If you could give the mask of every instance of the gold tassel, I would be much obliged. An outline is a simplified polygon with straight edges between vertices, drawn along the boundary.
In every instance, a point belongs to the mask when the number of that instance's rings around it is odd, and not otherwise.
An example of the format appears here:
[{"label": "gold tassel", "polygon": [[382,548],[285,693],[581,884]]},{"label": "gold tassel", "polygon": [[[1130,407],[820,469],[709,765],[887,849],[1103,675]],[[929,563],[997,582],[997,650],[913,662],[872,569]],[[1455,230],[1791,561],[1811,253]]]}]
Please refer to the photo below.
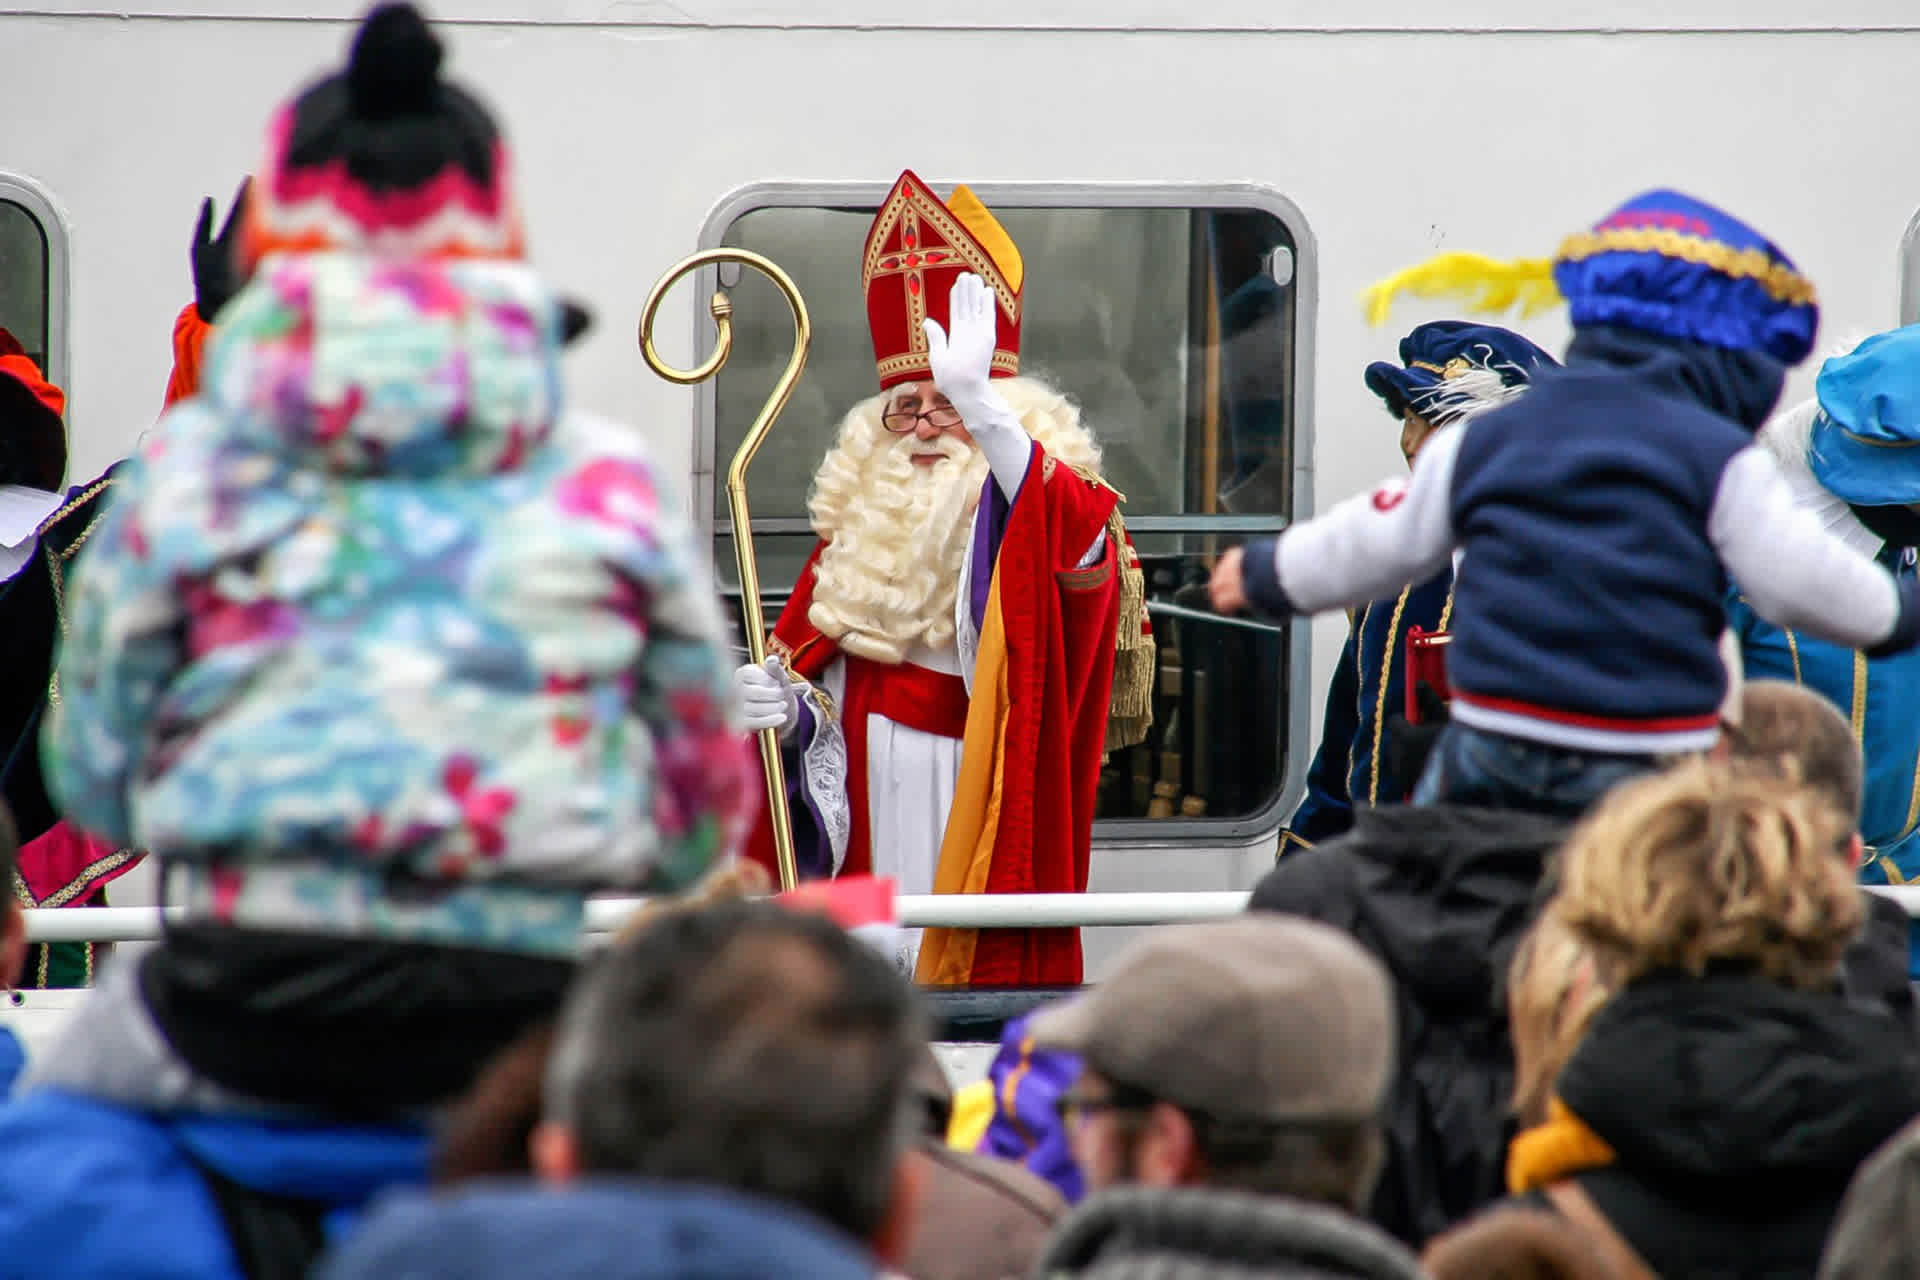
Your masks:
[{"label": "gold tassel", "polygon": [[1523,317],[1551,307],[1561,300],[1552,275],[1552,262],[1547,259],[1500,260],[1465,252],[1448,252],[1397,273],[1369,287],[1362,296],[1368,322],[1377,328],[1386,322],[1394,299],[1402,293],[1422,298],[1460,300],[1469,312],[1496,313],[1518,305]]},{"label": "gold tassel", "polygon": [[1137,552],[1127,535],[1117,504],[1107,524],[1107,536],[1117,550],[1119,567],[1119,597],[1115,639],[1116,648],[1105,750],[1109,752],[1143,742],[1152,723],[1154,682],[1157,671],[1156,647],[1148,624],[1144,578]]}]

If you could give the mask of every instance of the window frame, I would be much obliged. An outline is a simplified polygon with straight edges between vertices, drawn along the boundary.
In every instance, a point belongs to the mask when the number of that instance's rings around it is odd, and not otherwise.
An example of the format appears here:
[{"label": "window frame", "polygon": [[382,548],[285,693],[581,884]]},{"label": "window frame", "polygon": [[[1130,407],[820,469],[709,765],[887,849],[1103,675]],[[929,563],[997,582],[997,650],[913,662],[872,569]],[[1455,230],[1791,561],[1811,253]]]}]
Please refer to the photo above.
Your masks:
[{"label": "window frame", "polygon": [[1916,211],[1907,224],[1900,240],[1898,267],[1899,275],[1898,324],[1902,326],[1920,322],[1920,211]]},{"label": "window frame", "polygon": [[[1293,385],[1290,389],[1293,520],[1313,515],[1315,334],[1318,311],[1318,251],[1312,228],[1298,205],[1273,188],[1253,183],[968,181],[970,187],[989,208],[1096,208],[1243,209],[1267,213],[1284,224],[1293,242],[1293,277],[1288,286],[1296,291]],[[1302,795],[1310,763],[1312,686],[1311,619],[1299,618],[1290,625],[1285,666],[1288,710],[1284,727],[1285,768],[1273,799],[1257,812],[1232,818],[1112,818],[1095,822],[1096,844],[1146,846],[1180,843],[1225,846],[1275,832]],[[727,193],[711,208],[698,233],[697,250],[721,247],[732,224],[746,214],[773,208],[880,207],[892,182],[779,180],[746,184]],[[714,546],[721,511],[714,495],[717,390],[711,378],[696,388],[690,502],[703,546]],[[1283,517],[1254,515],[1150,515],[1128,516],[1129,531],[1236,533],[1282,528]],[[696,363],[711,356],[716,340],[706,303],[720,283],[720,269],[708,266],[697,273],[689,305]],[[805,518],[754,518],[752,534],[811,533]]]},{"label": "window frame", "polygon": [[0,200],[17,205],[36,221],[46,241],[47,351],[45,377],[68,394],[69,415],[75,392],[70,383],[69,315],[70,278],[69,273],[70,232],[67,216],[41,184],[23,174],[0,168]]}]

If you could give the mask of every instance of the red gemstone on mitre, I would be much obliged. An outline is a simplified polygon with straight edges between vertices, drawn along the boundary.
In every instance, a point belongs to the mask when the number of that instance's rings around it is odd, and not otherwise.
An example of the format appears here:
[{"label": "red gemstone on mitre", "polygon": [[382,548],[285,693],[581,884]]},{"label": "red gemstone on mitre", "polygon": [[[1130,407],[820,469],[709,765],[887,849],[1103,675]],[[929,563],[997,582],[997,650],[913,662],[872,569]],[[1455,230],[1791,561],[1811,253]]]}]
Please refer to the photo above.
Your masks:
[{"label": "red gemstone on mitre", "polygon": [[904,261],[906,267],[913,268],[920,266],[922,260],[919,254],[910,252],[905,256]]},{"label": "red gemstone on mitre", "polygon": [[933,265],[946,261],[949,255],[943,251],[929,251],[925,256],[925,260],[929,265]]},{"label": "red gemstone on mitre", "polygon": [[898,256],[883,258],[879,266],[884,270],[893,270],[897,268],[900,261]]},{"label": "red gemstone on mitre", "polygon": [[910,225],[903,227],[903,242],[906,247],[910,249],[917,247],[917,231]]},{"label": "red gemstone on mitre", "polygon": [[916,275],[910,275],[906,277],[909,292],[917,296],[920,291],[920,278]]}]

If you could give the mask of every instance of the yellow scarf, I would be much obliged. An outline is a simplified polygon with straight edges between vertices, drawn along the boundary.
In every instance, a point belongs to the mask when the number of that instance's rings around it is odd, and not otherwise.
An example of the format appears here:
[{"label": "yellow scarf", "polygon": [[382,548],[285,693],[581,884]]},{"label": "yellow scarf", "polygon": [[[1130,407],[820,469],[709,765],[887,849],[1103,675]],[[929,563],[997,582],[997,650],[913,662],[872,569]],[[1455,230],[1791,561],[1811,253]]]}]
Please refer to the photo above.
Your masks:
[{"label": "yellow scarf", "polygon": [[1556,1096],[1549,1101],[1547,1122],[1516,1135],[1510,1146],[1507,1164],[1507,1183],[1510,1193],[1519,1194],[1542,1187],[1582,1171],[1607,1165],[1615,1160],[1615,1151]]}]

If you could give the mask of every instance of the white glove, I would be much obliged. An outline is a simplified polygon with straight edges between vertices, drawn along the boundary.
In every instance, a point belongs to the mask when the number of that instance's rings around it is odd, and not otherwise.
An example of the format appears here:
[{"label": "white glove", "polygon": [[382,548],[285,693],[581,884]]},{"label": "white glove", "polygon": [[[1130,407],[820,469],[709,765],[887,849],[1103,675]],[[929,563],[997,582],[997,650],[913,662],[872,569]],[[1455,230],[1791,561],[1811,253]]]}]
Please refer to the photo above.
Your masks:
[{"label": "white glove", "polygon": [[996,342],[995,299],[991,289],[974,273],[960,275],[950,291],[949,312],[950,334],[932,319],[923,320],[923,329],[928,345],[928,361],[936,388],[955,406],[971,430],[978,410],[999,397],[990,390],[991,363]]},{"label": "white glove", "polygon": [[991,364],[997,338],[995,295],[980,277],[968,272],[956,280],[949,297],[950,334],[932,319],[922,321],[935,386],[952,403],[987,460],[999,488],[1010,502],[1017,498],[1029,461],[1032,441],[1006,401],[991,387]]},{"label": "white glove", "polygon": [[800,687],[789,679],[782,661],[778,656],[769,656],[762,665],[747,664],[738,668],[734,674],[734,684],[742,706],[746,728],[752,733],[774,728],[785,738],[798,723]]}]

